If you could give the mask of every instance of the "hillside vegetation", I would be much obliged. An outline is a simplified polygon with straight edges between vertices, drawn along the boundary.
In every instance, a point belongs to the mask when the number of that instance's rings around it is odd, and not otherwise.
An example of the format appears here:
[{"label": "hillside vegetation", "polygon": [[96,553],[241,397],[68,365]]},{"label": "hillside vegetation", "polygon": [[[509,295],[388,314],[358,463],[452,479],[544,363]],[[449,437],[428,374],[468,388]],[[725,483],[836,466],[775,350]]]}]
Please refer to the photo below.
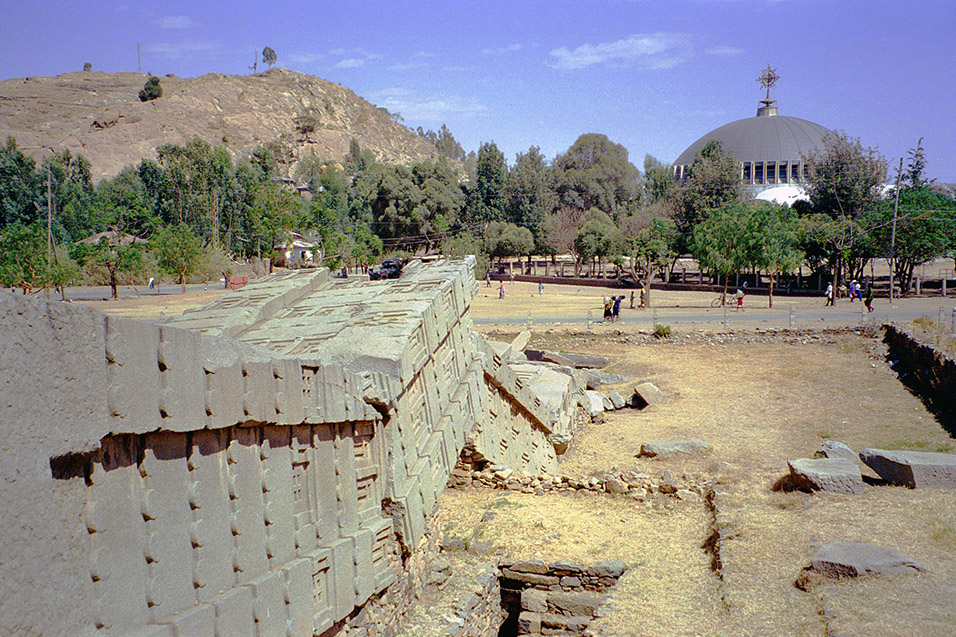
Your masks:
[{"label": "hillside vegetation", "polygon": [[156,159],[156,148],[167,143],[182,145],[198,136],[213,146],[224,146],[235,160],[248,156],[258,146],[278,143],[280,170],[292,176],[296,162],[312,155],[322,161],[342,161],[353,137],[380,162],[406,164],[437,159],[438,152],[434,145],[392,120],[390,113],[367,102],[347,88],[316,77],[283,69],[275,69],[255,75],[239,76],[208,74],[195,78],[161,77],[162,98],[141,102],[138,96],[148,76],[138,73],[75,72],[52,77],[33,77],[0,81],[0,141],[13,136],[23,152],[37,159],[66,149],[89,160],[94,180],[116,175],[124,166],[136,164],[143,158]]}]

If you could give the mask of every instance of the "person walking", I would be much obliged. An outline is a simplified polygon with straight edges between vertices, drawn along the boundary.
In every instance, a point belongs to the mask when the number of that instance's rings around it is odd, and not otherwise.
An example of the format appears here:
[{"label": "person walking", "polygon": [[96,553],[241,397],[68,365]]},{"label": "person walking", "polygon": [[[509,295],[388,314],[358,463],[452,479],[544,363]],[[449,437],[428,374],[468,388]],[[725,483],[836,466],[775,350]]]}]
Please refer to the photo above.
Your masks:
[{"label": "person walking", "polygon": [[635,309],[635,293],[633,289],[630,293],[630,309]]},{"label": "person walking", "polygon": [[604,309],[603,318],[604,322],[609,322],[612,320],[613,306],[614,299],[615,298],[611,297],[605,300],[604,305]]},{"label": "person walking", "polygon": [[505,297],[505,289],[503,280],[500,284],[499,289],[499,299],[504,299]]},{"label": "person walking", "polygon": [[543,293],[543,282],[539,282],[538,288],[539,296],[540,297]]},{"label": "person walking", "polygon": [[868,312],[873,312],[872,301],[874,297],[872,282],[868,282],[866,288],[866,294],[864,300],[864,304]]},{"label": "person walking", "polygon": [[611,297],[614,299],[612,316],[612,320],[615,321],[620,318],[620,305],[625,296],[621,295],[616,297]]},{"label": "person walking", "polygon": [[825,306],[833,306],[834,302],[833,296],[834,292],[832,283],[829,283],[825,292],[826,299]]}]

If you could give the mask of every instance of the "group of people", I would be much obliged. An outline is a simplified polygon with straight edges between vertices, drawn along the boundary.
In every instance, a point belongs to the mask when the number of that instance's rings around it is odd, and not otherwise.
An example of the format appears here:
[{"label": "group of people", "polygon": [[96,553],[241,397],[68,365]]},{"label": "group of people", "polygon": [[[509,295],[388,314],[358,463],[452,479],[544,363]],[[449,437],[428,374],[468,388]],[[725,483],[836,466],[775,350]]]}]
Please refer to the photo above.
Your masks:
[{"label": "group of people", "polygon": [[[839,291],[848,295],[851,303],[858,298],[863,302],[868,312],[873,312],[872,303],[874,296],[872,283],[867,282],[865,293],[857,280],[853,279],[850,283],[848,289],[841,285]],[[835,298],[833,283],[829,283],[825,292],[826,301],[824,306],[833,306]]]},{"label": "group of people", "polygon": [[621,303],[625,297],[623,294],[619,296],[612,296],[606,299],[604,305],[604,313],[603,317],[605,322],[612,322],[618,320],[620,317],[620,307]]}]

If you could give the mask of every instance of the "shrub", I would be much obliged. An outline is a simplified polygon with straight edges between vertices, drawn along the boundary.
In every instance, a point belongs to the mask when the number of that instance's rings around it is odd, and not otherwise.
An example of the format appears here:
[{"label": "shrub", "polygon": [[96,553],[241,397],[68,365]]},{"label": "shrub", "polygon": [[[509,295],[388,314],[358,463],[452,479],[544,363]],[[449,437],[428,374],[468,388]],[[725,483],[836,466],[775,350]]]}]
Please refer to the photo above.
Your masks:
[{"label": "shrub", "polygon": [[143,88],[139,93],[139,99],[144,102],[156,99],[162,96],[162,90],[159,77],[154,76],[150,76],[147,80]]},{"label": "shrub", "polygon": [[657,338],[668,338],[671,334],[671,330],[670,326],[665,325],[661,324],[656,324],[654,327],[654,336]]}]

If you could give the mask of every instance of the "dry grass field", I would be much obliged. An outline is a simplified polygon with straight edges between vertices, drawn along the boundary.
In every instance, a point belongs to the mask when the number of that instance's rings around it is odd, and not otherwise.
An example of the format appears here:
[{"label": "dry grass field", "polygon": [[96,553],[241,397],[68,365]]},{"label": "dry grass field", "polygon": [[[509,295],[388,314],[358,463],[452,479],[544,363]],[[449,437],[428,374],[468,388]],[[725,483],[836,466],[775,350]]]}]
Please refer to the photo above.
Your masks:
[{"label": "dry grass field", "polygon": [[[531,344],[560,349],[561,340],[572,341],[576,350],[610,356],[609,370],[656,383],[669,399],[644,411],[622,410],[577,435],[562,462],[563,473],[577,476],[624,468],[659,476],[664,470],[696,481],[715,480],[715,513],[701,503],[660,499],[638,503],[625,496],[506,495],[509,503],[489,522],[480,519],[503,492],[450,491],[441,502],[448,532],[466,537],[476,529],[503,554],[513,558],[571,559],[588,562],[619,558],[632,567],[611,594],[609,613],[596,624],[610,635],[953,635],[956,624],[956,496],[951,492],[870,485],[862,496],[814,495],[773,489],[787,473],[787,459],[811,456],[825,439],[842,441],[854,448],[875,447],[953,452],[956,445],[917,398],[908,392],[878,355],[879,342],[854,335],[838,336],[826,345],[749,344],[685,344],[629,345],[612,336],[579,336],[552,333],[533,339]],[[820,544],[841,540],[869,542],[903,551],[929,569],[926,574],[831,583],[803,592],[793,584]],[[697,438],[709,442],[710,451],[681,459],[636,458],[642,440]],[[716,524],[721,530],[720,573],[712,571],[710,555],[702,548]]]}]

